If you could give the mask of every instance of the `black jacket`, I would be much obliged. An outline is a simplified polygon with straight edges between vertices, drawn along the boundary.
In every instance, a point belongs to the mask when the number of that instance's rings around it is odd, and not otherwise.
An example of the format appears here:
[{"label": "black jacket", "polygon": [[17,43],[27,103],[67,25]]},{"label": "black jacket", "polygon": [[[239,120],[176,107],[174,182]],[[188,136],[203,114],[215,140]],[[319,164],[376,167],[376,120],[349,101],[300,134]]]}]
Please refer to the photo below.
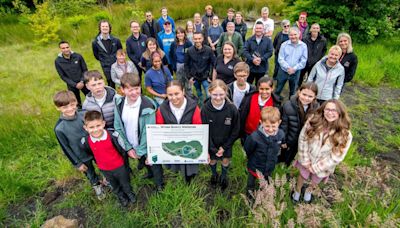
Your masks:
[{"label": "black jacket", "polygon": [[232,147],[239,135],[239,130],[240,122],[238,110],[236,108],[232,103],[226,100],[224,105],[222,109],[220,110],[215,109],[212,104],[210,98],[208,98],[202,108],[201,112],[202,124],[209,124],[209,149],[210,153],[217,153],[220,146],[226,151],[232,151]]},{"label": "black jacket", "polygon": [[215,60],[216,60],[215,56],[211,48],[208,46],[203,45],[201,49],[198,49],[194,46],[190,47],[187,52],[185,56],[185,67],[186,77],[189,79],[193,77],[196,80],[201,81],[205,80],[211,76],[210,74],[212,66],[215,64]]},{"label": "black jacket", "polygon": [[[120,136],[118,132],[111,130],[107,130],[107,131],[111,137],[111,141],[114,147],[117,151],[122,157],[124,161],[124,165],[127,166],[129,166],[129,164],[127,152],[124,148],[124,144],[123,140]],[[96,160],[96,156],[95,158],[93,152],[91,149],[89,143],[89,135],[86,136],[81,139],[81,141],[82,147],[84,151],[94,157],[94,160]]]},{"label": "black jacket", "polygon": [[[233,82],[229,84],[228,85],[228,91],[227,95],[229,99],[233,102],[234,86],[234,82]],[[252,84],[250,84],[250,88],[248,93],[251,93],[255,91],[256,90],[256,86]]]},{"label": "black jacket", "polygon": [[126,41],[126,51],[129,58],[135,65],[137,67],[138,67],[141,57],[143,53],[146,49],[146,44],[147,36],[142,34],[140,34],[138,39],[137,39],[132,35],[130,35]]},{"label": "black jacket", "polygon": [[358,59],[356,55],[355,55],[353,51],[352,53],[346,53],[340,62],[343,66],[345,70],[345,77],[344,82],[350,82],[353,78],[355,74],[358,63]]},{"label": "black jacket", "polygon": [[118,49],[122,49],[122,45],[119,39],[111,35],[110,34],[111,44],[111,50],[109,53],[106,49],[101,40],[101,35],[99,34],[100,35],[96,36],[92,43],[92,47],[94,56],[98,61],[100,61],[102,68],[110,70],[111,69],[111,65],[116,62],[116,53]]},{"label": "black jacket", "polygon": [[303,118],[301,117],[300,112],[300,108],[304,108],[298,106],[298,96],[294,95],[289,100],[285,102],[281,109],[281,115],[282,121],[280,127],[284,132],[286,136],[286,141],[289,145],[293,145],[297,146],[298,138],[306,120],[312,113],[314,113],[319,106],[318,102],[312,102],[309,106]]},{"label": "black jacket", "polygon": [[[268,59],[272,56],[273,52],[273,48],[272,41],[268,38],[264,36],[263,37],[260,42],[260,44],[257,44],[256,37],[254,34],[253,36],[249,38],[246,42],[244,46],[243,52],[243,56],[246,58],[246,62],[250,67],[250,72],[255,73],[268,73],[269,66],[268,61]],[[257,66],[253,64],[254,55],[258,55],[262,58],[261,65]]]},{"label": "black jacket", "polygon": [[285,143],[284,140],[284,133],[280,128],[275,136],[266,136],[260,128],[253,132],[246,140],[244,145],[244,149],[246,152],[248,160],[247,164],[247,168],[254,172],[258,170],[266,176],[270,176],[274,169],[277,162],[278,155],[280,151],[281,145]]},{"label": "black jacket", "polygon": [[287,37],[284,37],[284,35],[281,30],[281,32],[278,33],[275,37],[273,43],[274,50],[275,56],[278,56],[279,55],[279,51],[281,46],[281,44],[289,39],[288,34],[287,35],[286,33]]},{"label": "black jacket", "polygon": [[314,42],[311,38],[311,34],[307,34],[309,35],[304,38],[303,37],[303,42],[307,45],[308,53],[307,66],[305,67],[311,67],[317,63],[325,54],[327,50],[327,41],[325,37],[323,35],[319,34],[316,40]]},{"label": "black jacket", "polygon": [[154,28],[154,36],[151,36],[150,27],[146,20],[145,20],[141,26],[141,32],[147,36],[148,37],[152,37],[156,39],[157,39],[157,34],[161,31],[159,23],[155,20],[153,19],[151,23],[153,28]]},{"label": "black jacket", "polygon": [[[259,92],[256,89],[255,91],[247,93],[244,97],[242,101],[238,110],[240,115],[240,130],[241,136],[244,136],[245,132],[245,126],[248,114],[250,110],[251,97],[254,96],[252,95]],[[281,101],[278,96],[276,96],[273,92],[271,95],[272,100],[273,98],[274,107],[280,108],[281,104]]]},{"label": "black jacket", "polygon": [[[170,63],[172,66],[172,68],[175,72],[177,69],[177,65],[176,67],[177,60],[176,53],[177,45],[176,41],[175,41],[171,43],[169,54]],[[184,53],[187,53],[188,49],[192,46],[193,46],[191,42],[188,40],[186,40],[184,44]]]},{"label": "black jacket", "polygon": [[75,88],[77,83],[85,81],[84,80],[84,73],[88,70],[85,61],[81,55],[77,53],[72,52],[69,59],[64,58],[61,53],[58,56],[55,61],[55,67],[58,73],[62,80],[66,83],[68,87],[72,87]]},{"label": "black jacket", "polygon": [[224,32],[227,32],[227,28],[225,27],[227,27],[227,23],[230,22],[234,22],[234,18],[231,20],[230,20],[227,18],[226,17],[222,23],[221,22],[221,27],[222,27]]},{"label": "black jacket", "polygon": [[244,22],[240,23],[242,24],[236,24],[235,22],[235,31],[241,34],[243,42],[244,44],[245,42],[245,40],[248,28],[247,29],[247,24]]}]

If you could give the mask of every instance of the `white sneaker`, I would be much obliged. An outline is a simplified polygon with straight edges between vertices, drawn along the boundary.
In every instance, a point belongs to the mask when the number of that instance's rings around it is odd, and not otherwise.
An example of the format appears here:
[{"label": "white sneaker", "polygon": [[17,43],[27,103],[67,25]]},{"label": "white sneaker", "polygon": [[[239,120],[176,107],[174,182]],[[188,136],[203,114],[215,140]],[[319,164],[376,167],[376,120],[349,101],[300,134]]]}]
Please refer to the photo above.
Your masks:
[{"label": "white sneaker", "polygon": [[96,195],[99,200],[103,200],[106,196],[101,185],[95,185],[97,186],[93,186],[94,192],[95,190]]}]

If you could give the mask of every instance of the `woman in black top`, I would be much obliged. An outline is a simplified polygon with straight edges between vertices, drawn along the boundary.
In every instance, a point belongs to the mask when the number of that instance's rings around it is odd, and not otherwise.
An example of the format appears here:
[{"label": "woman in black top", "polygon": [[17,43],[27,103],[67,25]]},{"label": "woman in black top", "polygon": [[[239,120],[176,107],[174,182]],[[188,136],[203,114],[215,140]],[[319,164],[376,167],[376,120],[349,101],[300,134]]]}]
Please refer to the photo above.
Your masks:
[{"label": "woman in black top", "polygon": [[224,43],[222,50],[222,54],[217,57],[215,65],[213,71],[213,80],[217,79],[221,79],[223,81],[227,84],[231,83],[235,80],[234,73],[233,71],[234,67],[240,60],[236,55],[236,50],[235,46],[232,42],[228,41]]},{"label": "woman in black top", "polygon": [[345,70],[345,76],[344,83],[350,82],[353,78],[355,74],[358,63],[358,60],[356,55],[354,54],[352,45],[352,41],[351,36],[347,33],[340,33],[338,36],[336,44],[340,46],[342,50],[342,55],[339,60],[341,64],[342,64]]}]

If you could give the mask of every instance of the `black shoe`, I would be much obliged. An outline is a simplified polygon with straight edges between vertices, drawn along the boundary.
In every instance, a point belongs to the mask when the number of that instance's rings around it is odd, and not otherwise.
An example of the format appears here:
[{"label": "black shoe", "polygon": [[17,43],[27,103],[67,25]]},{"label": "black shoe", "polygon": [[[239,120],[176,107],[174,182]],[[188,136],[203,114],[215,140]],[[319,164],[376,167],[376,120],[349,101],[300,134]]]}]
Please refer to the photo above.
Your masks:
[{"label": "black shoe", "polygon": [[214,188],[216,186],[218,182],[218,177],[219,179],[218,174],[214,174],[216,175],[212,175],[210,181],[211,184]]},{"label": "black shoe", "polygon": [[120,205],[123,207],[127,207],[129,203],[129,201],[125,196],[121,196],[117,198],[119,198]]},{"label": "black shoe", "polygon": [[143,163],[139,161],[138,166],[137,164],[137,169],[140,170],[141,170],[145,167],[145,163]]},{"label": "black shoe", "polygon": [[153,178],[154,175],[151,173],[147,173],[143,176],[141,177],[144,179],[149,179]]},{"label": "black shoe", "polygon": [[129,200],[130,203],[135,203],[137,200],[135,195],[132,191],[131,193],[127,194],[127,196]]},{"label": "black shoe", "polygon": [[219,183],[221,187],[222,190],[225,190],[228,186],[228,178],[225,176],[221,176]]}]

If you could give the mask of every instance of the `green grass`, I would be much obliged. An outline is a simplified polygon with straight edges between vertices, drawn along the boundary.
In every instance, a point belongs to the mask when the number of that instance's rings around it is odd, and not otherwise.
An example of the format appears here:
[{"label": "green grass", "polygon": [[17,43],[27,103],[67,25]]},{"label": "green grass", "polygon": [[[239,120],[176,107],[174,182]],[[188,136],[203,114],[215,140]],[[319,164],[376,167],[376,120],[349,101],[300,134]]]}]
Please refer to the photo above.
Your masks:
[{"label": "green grass", "polygon": [[[247,175],[245,171],[245,157],[239,143],[235,143],[233,159],[230,170],[230,186],[225,193],[210,188],[208,182],[211,175],[207,166],[202,166],[199,175],[191,186],[186,185],[180,176],[166,171],[166,189],[159,195],[153,194],[151,181],[139,178],[143,173],[133,175],[132,185],[140,197],[139,202],[129,213],[121,210],[115,198],[111,193],[103,203],[96,200],[84,177],[73,168],[61,152],[53,133],[53,127],[59,116],[52,103],[52,96],[57,91],[66,88],[54,69],[54,60],[59,50],[56,43],[43,47],[34,46],[32,34],[26,24],[17,24],[18,18],[11,16],[0,23],[0,40],[5,41],[0,44],[0,79],[2,83],[0,90],[0,223],[15,227],[28,226],[39,227],[47,218],[60,214],[82,214],[82,223],[87,226],[123,227],[142,226],[180,226],[191,227],[206,226],[244,227],[256,221],[239,193],[244,193]],[[372,44],[353,44],[359,61],[355,82],[350,85],[350,91],[342,96],[349,107],[353,125],[354,142],[344,162],[345,171],[338,168],[335,179],[343,195],[343,201],[333,203],[328,210],[335,214],[336,220],[340,225],[366,226],[373,223],[367,218],[375,211],[384,223],[392,216],[399,219],[400,213],[399,177],[386,178],[384,183],[391,188],[390,194],[382,194],[382,182],[374,183],[374,179],[380,179],[380,167],[376,166],[372,159],[375,155],[398,151],[400,146],[400,130],[398,117],[400,109],[399,100],[392,96],[399,89],[400,39],[396,37],[387,40],[379,40]],[[73,50],[83,55],[90,69],[100,69],[99,63],[94,59],[91,49],[91,40],[97,33],[95,12],[88,12],[86,20],[76,30],[65,20],[60,32],[60,38],[70,40]],[[107,11],[112,17],[113,33],[120,37],[123,44],[129,34],[128,21],[136,16],[132,12],[134,6],[116,5]],[[53,191],[72,179],[80,179],[68,188],[62,198],[49,206],[43,204],[43,194]],[[282,225],[297,217],[296,206],[292,205],[288,197],[290,187],[286,186],[286,197],[287,207],[280,219]],[[183,17],[191,17],[193,9],[203,12],[203,5],[207,4],[202,2],[189,11],[190,4],[181,9]],[[153,10],[158,8],[161,3],[157,0],[153,5],[141,0],[144,10]],[[275,174],[284,175],[294,171],[280,165],[276,169]],[[233,3],[238,8],[250,10],[251,5],[247,2]],[[179,4],[173,1],[169,6],[171,13]],[[214,4],[220,8],[228,2],[222,1]],[[273,58],[270,58],[270,72],[273,68]],[[370,169],[364,172],[358,170],[365,167]],[[366,87],[384,86],[388,89]],[[317,200],[316,205],[322,205],[322,200]]]}]

